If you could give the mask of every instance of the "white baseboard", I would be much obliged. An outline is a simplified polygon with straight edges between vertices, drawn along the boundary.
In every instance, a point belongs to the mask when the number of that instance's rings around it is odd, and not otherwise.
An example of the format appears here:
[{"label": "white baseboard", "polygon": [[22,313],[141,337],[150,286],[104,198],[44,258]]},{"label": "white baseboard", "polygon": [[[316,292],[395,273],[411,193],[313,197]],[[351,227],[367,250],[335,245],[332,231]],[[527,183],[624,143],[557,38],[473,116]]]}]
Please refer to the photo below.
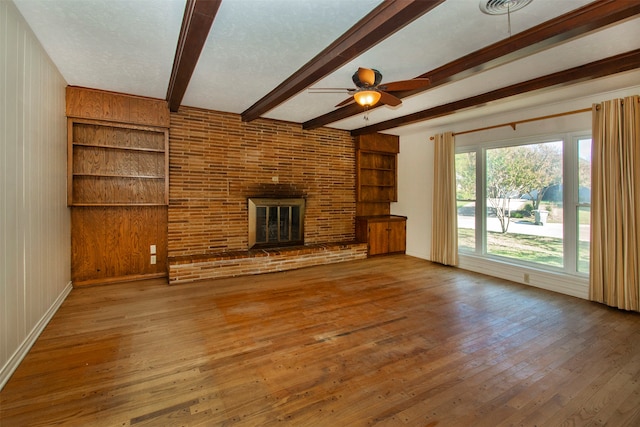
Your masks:
[{"label": "white baseboard", "polygon": [[63,290],[51,306],[26,337],[22,343],[5,364],[0,371],[0,391],[2,390],[20,364],[36,341],[49,322],[53,317],[73,288],[71,280]]},{"label": "white baseboard", "polygon": [[425,251],[414,252],[414,251],[407,250],[406,253],[406,255],[430,261],[430,254]]}]

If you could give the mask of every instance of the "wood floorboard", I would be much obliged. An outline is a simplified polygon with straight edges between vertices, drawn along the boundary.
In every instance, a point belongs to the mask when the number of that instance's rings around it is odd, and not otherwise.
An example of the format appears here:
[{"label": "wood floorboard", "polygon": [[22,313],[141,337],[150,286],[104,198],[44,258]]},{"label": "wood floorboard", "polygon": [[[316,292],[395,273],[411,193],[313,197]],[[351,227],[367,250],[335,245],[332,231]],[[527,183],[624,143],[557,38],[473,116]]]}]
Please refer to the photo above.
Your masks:
[{"label": "wood floorboard", "polygon": [[73,290],[0,394],[0,426],[302,426],[640,426],[640,314],[611,309],[602,305],[432,263],[403,255],[397,255],[278,273],[169,286],[160,279]]}]

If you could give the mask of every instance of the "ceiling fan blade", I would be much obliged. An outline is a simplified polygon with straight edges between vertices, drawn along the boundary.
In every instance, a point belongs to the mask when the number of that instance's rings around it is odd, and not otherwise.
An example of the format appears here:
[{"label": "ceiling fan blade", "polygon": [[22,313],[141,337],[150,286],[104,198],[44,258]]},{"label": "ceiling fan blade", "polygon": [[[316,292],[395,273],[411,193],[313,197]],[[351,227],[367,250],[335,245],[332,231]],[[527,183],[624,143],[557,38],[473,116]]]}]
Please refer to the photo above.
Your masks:
[{"label": "ceiling fan blade", "polygon": [[378,91],[381,95],[380,102],[391,106],[396,106],[401,104],[402,103],[401,99],[400,99],[395,96],[384,91]]},{"label": "ceiling fan blade", "polygon": [[417,78],[415,79],[405,80],[392,82],[381,85],[381,88],[388,91],[404,91],[418,89],[429,85],[430,81],[428,78]]},{"label": "ceiling fan blade", "polygon": [[355,102],[353,96],[350,97],[344,100],[335,106],[336,107],[341,107]]}]

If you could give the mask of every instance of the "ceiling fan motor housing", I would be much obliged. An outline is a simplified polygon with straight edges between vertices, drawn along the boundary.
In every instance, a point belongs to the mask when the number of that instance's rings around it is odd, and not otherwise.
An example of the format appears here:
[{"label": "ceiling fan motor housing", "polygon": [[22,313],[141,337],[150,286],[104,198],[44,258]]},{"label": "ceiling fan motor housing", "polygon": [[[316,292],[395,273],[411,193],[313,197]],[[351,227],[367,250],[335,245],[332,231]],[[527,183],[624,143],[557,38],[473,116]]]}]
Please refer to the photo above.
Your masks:
[{"label": "ceiling fan motor housing", "polygon": [[361,68],[353,74],[352,79],[354,83],[357,87],[362,88],[375,87],[379,85],[382,80],[382,74],[378,70],[374,69],[367,69]]}]

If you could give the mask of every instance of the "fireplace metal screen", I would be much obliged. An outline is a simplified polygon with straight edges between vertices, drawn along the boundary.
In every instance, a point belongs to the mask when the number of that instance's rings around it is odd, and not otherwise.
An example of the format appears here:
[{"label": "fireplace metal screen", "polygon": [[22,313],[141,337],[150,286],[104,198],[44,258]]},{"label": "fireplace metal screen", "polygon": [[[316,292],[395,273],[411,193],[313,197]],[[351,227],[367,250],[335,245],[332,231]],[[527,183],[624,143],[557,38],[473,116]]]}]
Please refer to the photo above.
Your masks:
[{"label": "fireplace metal screen", "polygon": [[248,200],[249,220],[249,248],[256,247],[273,247],[290,245],[303,244],[304,240],[303,226],[304,220],[305,200],[301,198],[289,199],[251,198]]}]

